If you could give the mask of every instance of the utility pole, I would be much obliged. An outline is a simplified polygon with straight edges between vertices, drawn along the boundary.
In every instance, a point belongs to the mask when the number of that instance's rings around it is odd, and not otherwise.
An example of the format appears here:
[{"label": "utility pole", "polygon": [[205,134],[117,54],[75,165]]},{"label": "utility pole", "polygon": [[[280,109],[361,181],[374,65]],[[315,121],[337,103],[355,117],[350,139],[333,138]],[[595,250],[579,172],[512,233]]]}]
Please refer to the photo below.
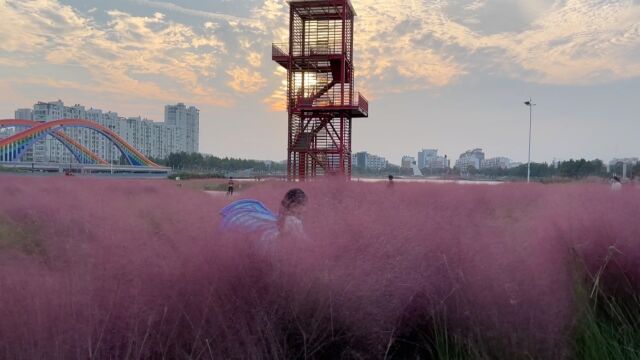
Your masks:
[{"label": "utility pole", "polygon": [[530,97],[529,101],[525,101],[524,104],[529,107],[530,111],[529,141],[528,152],[527,174],[527,183],[530,183],[531,165],[531,152],[532,130],[532,116],[533,106],[537,105],[531,101],[533,100]]}]

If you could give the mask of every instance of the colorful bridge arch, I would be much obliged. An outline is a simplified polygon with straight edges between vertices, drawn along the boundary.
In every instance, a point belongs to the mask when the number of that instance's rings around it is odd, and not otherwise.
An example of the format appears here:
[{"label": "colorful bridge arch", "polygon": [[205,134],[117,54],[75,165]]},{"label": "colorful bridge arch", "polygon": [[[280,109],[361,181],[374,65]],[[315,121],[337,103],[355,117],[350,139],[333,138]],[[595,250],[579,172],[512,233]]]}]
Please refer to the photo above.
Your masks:
[{"label": "colorful bridge arch", "polygon": [[[87,164],[95,164],[106,165],[109,163],[103,159],[65,133],[59,130],[51,132],[51,136],[63,144],[73,155],[80,163]],[[25,128],[28,129],[39,125],[40,123],[28,120],[22,120],[9,119],[5,120],[0,120],[0,128],[7,127]],[[3,159],[0,155],[0,161]]]},{"label": "colorful bridge arch", "polygon": [[117,147],[131,166],[160,167],[110,129],[91,121],[82,119],[65,119],[41,123],[27,120],[8,119],[0,121],[0,127],[14,127],[27,129],[0,141],[0,161],[16,161],[38,141],[48,136],[52,137],[61,142],[74,156],[80,162],[85,163],[89,162],[101,164],[107,164],[107,162],[60,130],[67,128],[83,128],[92,130],[97,132],[106,138]]}]

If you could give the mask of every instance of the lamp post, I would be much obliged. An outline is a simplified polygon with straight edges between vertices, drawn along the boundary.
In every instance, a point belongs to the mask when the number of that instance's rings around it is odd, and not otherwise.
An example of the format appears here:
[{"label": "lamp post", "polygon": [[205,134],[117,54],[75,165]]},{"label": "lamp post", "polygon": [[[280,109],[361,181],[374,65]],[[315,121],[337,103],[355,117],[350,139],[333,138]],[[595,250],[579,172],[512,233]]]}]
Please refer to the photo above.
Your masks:
[{"label": "lamp post", "polygon": [[530,97],[529,101],[525,101],[524,104],[529,107],[530,111],[530,117],[529,138],[528,158],[527,169],[527,183],[530,183],[530,177],[531,169],[530,167],[531,163],[531,150],[532,128],[532,116],[533,106],[536,106],[536,104],[532,102],[532,100]]}]

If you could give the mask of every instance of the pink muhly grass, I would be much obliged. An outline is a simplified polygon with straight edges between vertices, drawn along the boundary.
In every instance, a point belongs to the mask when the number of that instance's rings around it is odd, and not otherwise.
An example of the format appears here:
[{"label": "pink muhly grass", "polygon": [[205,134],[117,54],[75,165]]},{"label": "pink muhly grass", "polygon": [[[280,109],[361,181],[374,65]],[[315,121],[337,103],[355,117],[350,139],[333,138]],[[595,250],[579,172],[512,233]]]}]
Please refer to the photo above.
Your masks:
[{"label": "pink muhly grass", "polygon": [[[304,221],[311,243],[282,241],[273,255],[266,256],[253,249],[255,238],[218,232],[219,210],[231,201],[162,181],[103,180],[78,178],[35,178],[4,176],[0,178],[0,229],[13,238],[29,238],[37,252],[0,240],[0,358],[28,359],[111,358],[225,358],[248,359],[278,358],[397,357],[426,350],[428,343],[411,348],[406,343],[427,337],[443,325],[452,334],[479,341],[490,356],[506,358],[529,357],[542,359],[566,357],[575,314],[573,293],[575,253],[595,275],[613,248],[617,267],[602,274],[612,287],[625,276],[638,288],[640,263],[639,235],[640,191],[628,188],[617,194],[599,184],[466,186],[447,184],[372,184],[328,182],[301,184],[310,199]],[[289,183],[264,183],[238,195],[260,200],[276,212]]]}]

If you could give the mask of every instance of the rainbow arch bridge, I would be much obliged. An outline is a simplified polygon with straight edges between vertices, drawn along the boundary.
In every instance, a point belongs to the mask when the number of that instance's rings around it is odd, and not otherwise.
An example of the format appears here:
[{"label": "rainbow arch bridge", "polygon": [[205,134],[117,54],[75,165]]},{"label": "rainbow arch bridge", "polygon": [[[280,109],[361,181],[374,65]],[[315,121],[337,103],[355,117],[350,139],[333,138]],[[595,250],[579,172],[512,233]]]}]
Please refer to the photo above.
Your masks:
[{"label": "rainbow arch bridge", "polygon": [[141,170],[148,169],[167,170],[149,159],[112,130],[92,121],[81,119],[65,119],[46,122],[39,122],[27,120],[9,119],[0,120],[0,128],[9,127],[20,129],[17,133],[4,139],[0,139],[0,163],[17,163],[25,153],[37,142],[49,136],[63,144],[80,164],[102,166],[110,166],[110,164],[89,149],[62,131],[68,128],[82,128],[92,130],[103,136],[119,150],[130,166]]}]

